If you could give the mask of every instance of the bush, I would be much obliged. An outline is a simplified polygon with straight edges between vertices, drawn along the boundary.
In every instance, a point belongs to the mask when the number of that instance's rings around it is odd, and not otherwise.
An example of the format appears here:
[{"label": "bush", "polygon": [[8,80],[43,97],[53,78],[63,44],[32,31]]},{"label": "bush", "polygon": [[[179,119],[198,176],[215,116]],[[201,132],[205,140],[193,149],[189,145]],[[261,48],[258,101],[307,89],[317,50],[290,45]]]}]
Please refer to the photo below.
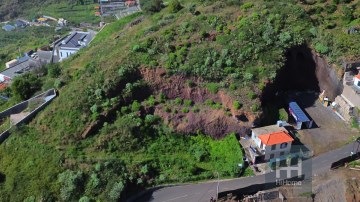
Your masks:
[{"label": "bush", "polygon": [[192,100],[190,100],[186,99],[185,101],[184,99],[184,104],[186,107],[190,107],[192,104]]},{"label": "bush", "polygon": [[234,101],[233,104],[234,109],[237,110],[241,108],[242,106],[238,101]]},{"label": "bush", "polygon": [[50,66],[49,64],[48,71],[48,75],[52,78],[58,78],[56,77],[60,76],[61,72],[61,68],[60,68],[59,64],[51,64]]},{"label": "bush", "polygon": [[189,108],[185,107],[183,108],[182,109],[183,114],[184,113],[188,113],[189,112]]},{"label": "bush", "polygon": [[117,182],[119,183],[115,183],[109,194],[109,196],[112,200],[116,200],[116,201],[120,198],[121,194],[123,191],[125,187],[123,182]]},{"label": "bush", "polygon": [[137,101],[136,100],[132,103],[131,108],[131,110],[134,112],[136,112],[140,110],[141,106],[141,104]]},{"label": "bush", "polygon": [[163,1],[161,0],[144,0],[140,2],[141,6],[142,10],[143,10],[147,13],[153,13],[158,12],[162,9],[163,5]]},{"label": "bush", "polygon": [[251,2],[246,2],[248,3],[244,3],[241,7],[241,9],[246,10],[247,10],[253,7],[255,5]]},{"label": "bush", "polygon": [[60,79],[56,79],[54,82],[54,87],[58,89],[62,87],[64,84],[64,82]]},{"label": "bush", "polygon": [[208,83],[207,86],[207,88],[211,93],[216,94],[217,93],[219,89],[218,84],[214,83]]},{"label": "bush", "polygon": [[191,80],[187,80],[186,83],[188,86],[189,87],[191,88],[196,86],[196,84]]},{"label": "bush", "polygon": [[172,0],[169,5],[168,8],[169,6],[169,10],[171,13],[175,13],[179,11],[183,8],[179,1],[177,0]]},{"label": "bush", "polygon": [[83,180],[83,173],[79,171],[80,172],[69,171],[71,170],[66,170],[66,171],[60,174],[59,173],[58,180],[61,185],[60,194],[61,198],[65,201],[71,201],[77,197],[80,193],[81,187]]},{"label": "bush", "polygon": [[164,109],[164,111],[168,113],[172,111],[171,110],[168,106],[165,106]]},{"label": "bush", "polygon": [[196,113],[200,112],[200,109],[196,104],[192,109],[193,112]]},{"label": "bush", "polygon": [[156,101],[155,100],[154,96],[152,95],[148,98],[147,103],[149,106],[149,107],[153,107],[154,106]]},{"label": "bush", "polygon": [[160,93],[158,97],[158,101],[161,103],[164,103],[166,99],[166,95],[164,93]]},{"label": "bush", "polygon": [[288,114],[284,108],[281,108],[279,111],[279,120],[288,121]]},{"label": "bush", "polygon": [[235,91],[237,88],[237,86],[236,85],[232,83],[233,84],[230,84],[229,88],[231,91]]},{"label": "bush", "polygon": [[322,54],[325,54],[329,52],[329,48],[325,45],[321,43],[316,43],[315,48],[316,51]]},{"label": "bush", "polygon": [[250,91],[249,93],[248,91],[247,97],[252,100],[255,99],[257,95],[252,91]]},{"label": "bush", "polygon": [[32,74],[30,73],[28,73],[21,76],[15,77],[11,85],[11,89],[12,95],[13,95],[17,98],[23,100],[29,99],[35,92],[41,89],[41,83],[40,79],[39,79]]},{"label": "bush", "polygon": [[259,111],[260,107],[259,105],[255,103],[255,104],[252,105],[251,108],[252,111],[255,112]]},{"label": "bush", "polygon": [[84,196],[80,198],[79,201],[80,202],[91,202],[91,199],[88,197],[86,196]]},{"label": "bush", "polygon": [[212,106],[214,103],[214,101],[210,99],[208,99],[205,101],[205,105],[210,106]]},{"label": "bush", "polygon": [[354,128],[359,128],[359,124],[356,118],[352,117],[351,120],[351,127]]},{"label": "bush", "polygon": [[180,98],[176,98],[175,100],[175,104],[180,105],[182,104],[183,100]]}]

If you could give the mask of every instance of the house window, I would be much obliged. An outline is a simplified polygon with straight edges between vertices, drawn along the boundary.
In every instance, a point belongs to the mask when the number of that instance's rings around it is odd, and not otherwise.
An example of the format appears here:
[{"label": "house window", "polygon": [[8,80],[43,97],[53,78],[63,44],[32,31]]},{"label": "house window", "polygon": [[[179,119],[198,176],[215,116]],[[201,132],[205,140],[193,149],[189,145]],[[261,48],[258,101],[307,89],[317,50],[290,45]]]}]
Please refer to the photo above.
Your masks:
[{"label": "house window", "polygon": [[270,157],[270,159],[273,159],[274,158],[274,154],[271,154]]},{"label": "house window", "polygon": [[275,150],[276,149],[276,145],[272,145],[271,148],[271,150]]},{"label": "house window", "polygon": [[286,148],[288,144],[289,143],[282,143],[280,146],[281,149]]},{"label": "house window", "polygon": [[62,52],[60,52],[60,56],[63,57]]},{"label": "house window", "polygon": [[283,156],[285,152],[280,152],[280,156]]}]

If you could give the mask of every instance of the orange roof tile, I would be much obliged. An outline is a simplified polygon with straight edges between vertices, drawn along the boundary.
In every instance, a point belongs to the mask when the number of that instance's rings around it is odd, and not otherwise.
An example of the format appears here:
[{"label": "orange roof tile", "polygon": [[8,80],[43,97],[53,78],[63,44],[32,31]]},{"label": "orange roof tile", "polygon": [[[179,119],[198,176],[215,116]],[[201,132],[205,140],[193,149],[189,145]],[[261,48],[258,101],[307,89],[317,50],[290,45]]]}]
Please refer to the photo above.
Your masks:
[{"label": "orange roof tile", "polygon": [[294,140],[288,133],[283,131],[278,131],[280,132],[276,132],[267,134],[260,135],[258,136],[262,143],[266,145],[270,145],[279,144],[287,142],[292,142]]},{"label": "orange roof tile", "polygon": [[360,74],[357,74],[355,77],[359,79],[360,79]]}]

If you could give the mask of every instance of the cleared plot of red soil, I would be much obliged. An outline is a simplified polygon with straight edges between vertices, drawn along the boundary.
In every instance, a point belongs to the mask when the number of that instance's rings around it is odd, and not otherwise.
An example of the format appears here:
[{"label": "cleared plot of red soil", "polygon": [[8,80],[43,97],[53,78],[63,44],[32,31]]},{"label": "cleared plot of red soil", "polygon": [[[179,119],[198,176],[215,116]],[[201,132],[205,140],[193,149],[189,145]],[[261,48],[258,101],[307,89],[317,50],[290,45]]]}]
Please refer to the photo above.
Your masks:
[{"label": "cleared plot of red soil", "polygon": [[[232,132],[244,135],[248,132],[252,124],[257,117],[252,113],[241,110],[243,109],[236,110],[233,106],[235,99],[222,91],[215,93],[211,93],[207,88],[203,87],[204,82],[201,79],[192,77],[190,78],[179,74],[168,76],[165,69],[147,69],[143,68],[141,73],[145,81],[148,82],[152,90],[155,94],[162,93],[170,100],[178,98],[191,100],[193,104],[198,106],[200,110],[195,113],[190,110],[186,113],[182,113],[182,106],[171,105],[170,107],[172,111],[176,109],[178,113],[168,112],[167,113],[162,104],[155,106],[154,114],[160,116],[164,121],[167,124],[179,132],[192,133],[199,131],[218,139],[223,137]],[[222,105],[222,109],[213,109],[205,105],[204,102],[209,99]],[[187,85],[187,80],[192,80],[193,84],[192,86]],[[225,114],[224,109],[228,109],[231,114]]]}]

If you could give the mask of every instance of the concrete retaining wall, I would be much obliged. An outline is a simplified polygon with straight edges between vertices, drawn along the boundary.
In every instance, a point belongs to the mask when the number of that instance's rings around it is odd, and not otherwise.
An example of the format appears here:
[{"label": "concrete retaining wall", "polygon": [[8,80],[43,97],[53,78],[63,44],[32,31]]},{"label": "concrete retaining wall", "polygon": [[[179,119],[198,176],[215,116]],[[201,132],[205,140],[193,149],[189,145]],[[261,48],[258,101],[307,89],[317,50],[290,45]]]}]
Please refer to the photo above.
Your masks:
[{"label": "concrete retaining wall", "polygon": [[55,89],[51,89],[47,91],[27,100],[16,105],[2,112],[0,112],[0,118],[3,118],[11,115],[12,114],[20,113],[28,107],[28,103],[32,100],[40,97],[44,97],[45,102],[32,111],[31,111],[29,115],[26,116],[22,119],[16,123],[7,130],[0,134],[0,144],[10,136],[10,131],[14,126],[18,126],[29,121],[40,111],[53,100],[56,96],[56,91]]}]

